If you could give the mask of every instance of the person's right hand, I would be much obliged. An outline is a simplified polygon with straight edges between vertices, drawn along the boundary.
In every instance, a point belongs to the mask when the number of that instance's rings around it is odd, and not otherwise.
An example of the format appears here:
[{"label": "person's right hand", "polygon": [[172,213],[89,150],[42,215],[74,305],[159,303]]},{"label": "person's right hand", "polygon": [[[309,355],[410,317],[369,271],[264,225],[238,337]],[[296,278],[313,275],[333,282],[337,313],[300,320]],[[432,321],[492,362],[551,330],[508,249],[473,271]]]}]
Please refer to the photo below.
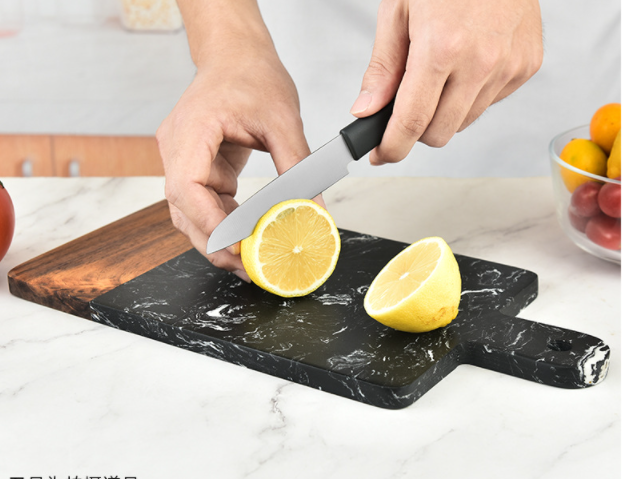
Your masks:
[{"label": "person's right hand", "polygon": [[164,166],[166,181],[165,192],[174,225],[189,238],[192,244],[216,266],[233,272],[246,281],[250,281],[241,262],[238,244],[210,255],[206,255],[207,240],[216,226],[238,205],[234,198],[237,188],[237,178],[248,159],[251,149],[269,151],[279,175],[310,153],[304,134],[295,85],[279,59],[267,31],[265,37],[250,29],[246,32],[237,32],[230,38],[221,38],[214,48],[201,50],[201,54],[192,53],[198,68],[196,77],[167,118],[163,121],[156,134]]}]

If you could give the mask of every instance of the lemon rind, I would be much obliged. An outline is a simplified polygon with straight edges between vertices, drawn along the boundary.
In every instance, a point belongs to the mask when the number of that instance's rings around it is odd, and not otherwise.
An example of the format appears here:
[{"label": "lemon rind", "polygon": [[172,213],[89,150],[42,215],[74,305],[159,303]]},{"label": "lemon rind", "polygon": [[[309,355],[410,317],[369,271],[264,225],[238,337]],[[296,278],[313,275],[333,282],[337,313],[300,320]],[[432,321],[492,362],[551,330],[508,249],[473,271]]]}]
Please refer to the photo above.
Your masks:
[{"label": "lemon rind", "polygon": [[[366,295],[364,301],[364,309],[371,315],[382,315],[398,308],[423,288],[426,283],[432,278],[442,262],[449,249],[449,247],[445,241],[439,237],[427,237],[429,238],[424,238],[412,244],[405,249],[389,261],[376,276],[372,282]],[[386,270],[401,256],[406,254],[406,252],[422,244],[429,243],[432,242],[436,243],[440,247],[441,253],[432,272],[428,276],[416,289],[396,303],[381,309],[374,309],[369,303],[368,298],[369,293],[372,289],[377,278],[381,277]]]},{"label": "lemon rind", "polygon": [[[334,271],[341,249],[341,243],[337,228],[332,217],[324,208],[311,200],[306,200],[295,199],[285,201],[274,206],[262,217],[255,227],[253,232],[253,236],[259,235],[256,240],[252,242],[250,254],[254,259],[253,264],[258,266],[253,268],[253,273],[258,277],[256,283],[261,287],[274,294],[284,297],[292,297],[305,296],[316,290],[325,283]],[[262,267],[265,263],[259,262],[259,247],[264,232],[267,227],[281,212],[290,207],[294,203],[296,207],[305,206],[310,206],[319,214],[325,218],[334,227],[334,231],[331,227],[331,233],[335,239],[336,247],[331,260],[332,267],[328,269],[324,275],[309,288],[296,290],[283,290],[269,281],[262,272]]]}]

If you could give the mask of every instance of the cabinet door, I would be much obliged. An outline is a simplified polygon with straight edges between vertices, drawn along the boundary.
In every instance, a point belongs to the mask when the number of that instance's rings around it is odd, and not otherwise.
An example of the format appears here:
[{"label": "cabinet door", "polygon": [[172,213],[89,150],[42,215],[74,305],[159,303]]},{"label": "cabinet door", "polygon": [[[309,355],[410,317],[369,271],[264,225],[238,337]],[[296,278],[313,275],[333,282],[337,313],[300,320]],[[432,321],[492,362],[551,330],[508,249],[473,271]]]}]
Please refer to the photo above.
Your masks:
[{"label": "cabinet door", "polygon": [[56,174],[60,176],[163,176],[164,172],[155,137],[116,137],[94,136],[53,136],[53,155]]},{"label": "cabinet door", "polygon": [[51,153],[51,137],[47,135],[3,135],[0,135],[0,176],[54,176],[55,174]]}]

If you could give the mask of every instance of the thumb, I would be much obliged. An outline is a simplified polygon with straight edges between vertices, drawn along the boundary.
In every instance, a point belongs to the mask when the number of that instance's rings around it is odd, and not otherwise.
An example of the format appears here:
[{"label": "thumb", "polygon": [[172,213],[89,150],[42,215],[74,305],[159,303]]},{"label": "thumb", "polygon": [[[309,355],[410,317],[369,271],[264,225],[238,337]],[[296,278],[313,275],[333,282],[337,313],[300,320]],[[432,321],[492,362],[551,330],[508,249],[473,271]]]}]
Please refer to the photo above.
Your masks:
[{"label": "thumb", "polygon": [[379,8],[376,36],[370,62],[363,78],[360,94],[351,108],[350,113],[357,117],[365,117],[375,113],[388,104],[390,100],[394,98],[403,77],[405,70],[409,47],[408,16],[396,6],[391,5],[400,2],[383,2]]},{"label": "thumb", "polygon": [[284,121],[282,117],[279,125],[272,128],[270,136],[266,138],[266,146],[271,155],[278,174],[280,175],[309,155],[311,152],[304,134],[302,121],[299,115],[289,121]]}]

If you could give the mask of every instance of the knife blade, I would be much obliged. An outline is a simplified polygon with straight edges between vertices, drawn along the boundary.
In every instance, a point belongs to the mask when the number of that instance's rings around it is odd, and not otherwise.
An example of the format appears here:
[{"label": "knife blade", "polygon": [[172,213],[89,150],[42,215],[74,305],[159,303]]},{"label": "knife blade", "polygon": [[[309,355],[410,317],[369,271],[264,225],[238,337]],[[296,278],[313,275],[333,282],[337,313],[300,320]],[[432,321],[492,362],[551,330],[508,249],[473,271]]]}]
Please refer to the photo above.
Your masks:
[{"label": "knife blade", "polygon": [[227,216],[213,231],[208,240],[207,247],[207,254],[211,254],[227,247],[251,235],[259,219],[275,204],[292,199],[312,199],[348,174],[348,165],[353,161],[358,160],[374,148],[379,145],[393,110],[393,100],[374,115],[356,120],[341,130],[339,135],[263,187]]}]

